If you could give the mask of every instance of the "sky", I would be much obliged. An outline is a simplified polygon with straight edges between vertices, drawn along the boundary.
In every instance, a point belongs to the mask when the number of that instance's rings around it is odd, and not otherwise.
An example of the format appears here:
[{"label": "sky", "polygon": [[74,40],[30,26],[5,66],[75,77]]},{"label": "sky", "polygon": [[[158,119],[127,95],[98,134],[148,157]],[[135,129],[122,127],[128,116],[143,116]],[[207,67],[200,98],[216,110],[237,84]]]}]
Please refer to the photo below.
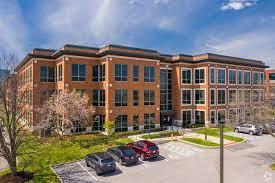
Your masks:
[{"label": "sky", "polygon": [[34,48],[41,48],[58,49],[67,44],[76,44],[95,47],[100,47],[110,44],[115,44],[156,50],[164,54],[187,54],[192,55],[206,53],[214,53],[259,60],[263,61],[268,65],[275,69],[275,0],[43,0],[0,0],[0,54],[15,53],[21,59]]}]

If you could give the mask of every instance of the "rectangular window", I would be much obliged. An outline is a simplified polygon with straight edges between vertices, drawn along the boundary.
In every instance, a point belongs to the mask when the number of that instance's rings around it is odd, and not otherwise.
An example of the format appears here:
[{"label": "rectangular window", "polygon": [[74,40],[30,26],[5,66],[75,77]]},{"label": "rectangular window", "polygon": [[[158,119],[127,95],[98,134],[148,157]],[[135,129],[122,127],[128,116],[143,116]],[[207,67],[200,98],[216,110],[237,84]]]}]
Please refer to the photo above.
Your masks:
[{"label": "rectangular window", "polygon": [[195,84],[205,83],[205,69],[203,68],[199,69],[195,69]]},{"label": "rectangular window", "polygon": [[133,90],[133,106],[138,106],[139,104],[139,91],[137,90]]},{"label": "rectangular window", "polygon": [[58,81],[62,81],[63,73],[62,64],[58,65]]},{"label": "rectangular window", "polygon": [[192,76],[191,69],[183,68],[182,67],[181,72],[182,84],[191,84],[192,78],[191,79]]},{"label": "rectangular window", "polygon": [[133,115],[133,128],[134,132],[135,130],[139,130],[139,115]]},{"label": "rectangular window", "polygon": [[226,104],[226,90],[224,89],[218,89],[218,102],[217,100],[218,105],[221,105]]},{"label": "rectangular window", "polygon": [[93,90],[93,106],[105,106],[105,90]]},{"label": "rectangular window", "polygon": [[218,69],[218,84],[226,84],[226,70],[224,69]]},{"label": "rectangular window", "polygon": [[228,114],[228,118],[229,122],[236,123],[237,117],[238,117],[237,114],[237,109],[229,109]]},{"label": "rectangular window", "polygon": [[250,104],[251,100],[251,90],[247,89],[248,90],[244,90],[244,98],[241,100],[244,100],[245,104],[245,105]]},{"label": "rectangular window", "polygon": [[210,120],[211,124],[215,124],[216,120],[216,111],[215,110],[211,110],[210,113]]},{"label": "rectangular window", "polygon": [[144,90],[144,105],[150,105],[148,106],[152,105],[155,105],[155,94],[153,90]]},{"label": "rectangular window", "polygon": [[170,69],[164,68],[166,69],[160,69],[160,110],[163,111],[172,110],[172,70]]},{"label": "rectangular window", "polygon": [[204,125],[205,123],[205,111],[203,111],[195,110],[195,123],[198,124]]},{"label": "rectangular window", "polygon": [[246,84],[250,85],[251,83],[251,72],[249,71],[244,71],[244,84]]},{"label": "rectangular window", "polygon": [[128,100],[128,95],[127,90],[119,89],[117,90],[115,90],[115,106],[127,106]]},{"label": "rectangular window", "polygon": [[210,82],[211,84],[215,84],[215,77],[216,79],[215,72],[215,68],[210,68]]},{"label": "rectangular window", "polygon": [[188,111],[182,111],[182,117],[183,127],[186,127],[190,125],[192,120],[192,116],[191,112],[193,111],[189,110],[186,110]]},{"label": "rectangular window", "polygon": [[151,129],[155,128],[155,113],[150,113],[148,114],[144,114],[144,129]]},{"label": "rectangular window", "polygon": [[105,115],[99,114],[95,115],[95,116],[93,120],[93,125],[92,130],[95,131],[102,131],[104,130],[103,126],[104,126],[105,119]]},{"label": "rectangular window", "polygon": [[115,116],[115,132],[119,132],[128,131],[128,116],[126,115],[117,115],[119,116]]},{"label": "rectangular window", "polygon": [[229,104],[230,105],[236,105],[237,103],[237,90],[229,90],[229,94],[228,98],[229,102],[228,100]]},{"label": "rectangular window", "polygon": [[229,84],[236,84],[237,80],[237,77],[236,70],[229,70]]},{"label": "rectangular window", "polygon": [[238,84],[243,84],[243,72],[242,71],[238,71]]},{"label": "rectangular window", "polygon": [[155,72],[154,74],[155,70],[154,67],[150,66],[150,67],[145,66],[147,67],[144,67],[144,82],[154,82],[155,80]]},{"label": "rectangular window", "polygon": [[192,103],[192,90],[191,89],[189,90],[182,90],[182,105],[191,105]]},{"label": "rectangular window", "polygon": [[269,73],[269,79],[273,81],[275,80],[275,73]]},{"label": "rectangular window", "polygon": [[259,72],[253,72],[253,83],[254,85],[258,85],[259,83]]},{"label": "rectangular window", "polygon": [[263,85],[265,81],[265,77],[264,73],[261,72],[260,75],[260,84]]},{"label": "rectangular window", "polygon": [[73,64],[71,65],[72,71],[72,81],[86,81],[86,65],[84,64]]},{"label": "rectangular window", "polygon": [[260,102],[264,102],[265,98],[265,90],[260,90]]},{"label": "rectangular window", "polygon": [[115,81],[127,81],[128,79],[127,80],[128,76],[128,69],[127,65],[123,64],[115,64]]},{"label": "rectangular window", "polygon": [[259,90],[253,90],[252,95],[252,101],[255,103],[259,102],[260,98],[260,95]]},{"label": "rectangular window", "polygon": [[218,122],[223,124],[224,122],[225,124],[226,118],[226,110],[218,110],[218,117],[217,115],[218,119]]},{"label": "rectangular window", "polygon": [[215,103],[216,100],[215,89],[210,89],[210,103],[211,105],[215,105],[216,101]]},{"label": "rectangular window", "polygon": [[105,64],[101,65],[94,65],[92,68],[92,81],[98,82],[99,81],[105,81]]},{"label": "rectangular window", "polygon": [[134,65],[133,68],[133,81],[137,82],[139,79],[139,69],[138,65]]},{"label": "rectangular window", "polygon": [[55,82],[56,80],[55,75],[56,77],[55,68],[56,67],[41,66],[40,69],[40,82]]},{"label": "rectangular window", "polygon": [[199,90],[198,89],[194,90],[195,92],[195,104],[205,104],[205,90]]}]

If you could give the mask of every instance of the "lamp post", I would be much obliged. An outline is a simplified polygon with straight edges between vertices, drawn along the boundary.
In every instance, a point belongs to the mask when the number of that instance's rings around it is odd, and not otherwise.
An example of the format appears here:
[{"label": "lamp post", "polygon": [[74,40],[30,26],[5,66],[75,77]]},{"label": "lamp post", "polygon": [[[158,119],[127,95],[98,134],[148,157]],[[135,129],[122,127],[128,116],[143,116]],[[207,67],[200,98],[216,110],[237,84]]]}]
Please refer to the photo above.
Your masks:
[{"label": "lamp post", "polygon": [[224,132],[223,125],[224,127],[223,122],[223,120],[220,124],[220,183],[223,183],[224,181],[224,134],[223,134]]}]

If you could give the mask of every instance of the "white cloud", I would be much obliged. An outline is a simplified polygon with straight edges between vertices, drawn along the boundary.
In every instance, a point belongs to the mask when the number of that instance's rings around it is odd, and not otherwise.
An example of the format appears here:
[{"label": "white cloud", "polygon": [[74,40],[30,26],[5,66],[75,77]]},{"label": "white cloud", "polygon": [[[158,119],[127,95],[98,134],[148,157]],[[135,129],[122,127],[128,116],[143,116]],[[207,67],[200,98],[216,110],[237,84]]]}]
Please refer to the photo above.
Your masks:
[{"label": "white cloud", "polygon": [[274,56],[275,48],[275,32],[271,30],[262,30],[256,30],[251,32],[238,34],[224,35],[220,36],[216,34],[215,36],[210,36],[204,41],[200,41],[200,45],[201,44],[205,45],[199,49],[202,52],[210,52],[220,54],[224,54],[226,55],[247,58],[261,60],[272,67],[275,67],[275,54]]},{"label": "white cloud", "polygon": [[252,6],[256,4],[258,0],[230,0],[220,8],[222,9],[220,10],[241,10],[248,7]]},{"label": "white cloud", "polygon": [[[195,2],[191,0],[178,1],[166,0],[115,0],[117,1],[109,0],[77,0],[58,0],[51,3],[45,3],[41,4],[42,13],[40,18],[40,26],[47,38],[43,46],[56,48],[61,46],[66,43],[80,44],[98,46],[111,43],[116,44],[136,45],[140,41],[140,37],[145,37],[146,31],[151,30],[157,31],[160,30],[179,31],[179,26],[183,27],[189,22],[191,22],[190,15],[198,10],[205,1],[203,0],[198,0]],[[182,10],[182,7],[185,7],[184,11],[178,14],[179,10]]]},{"label": "white cloud", "polygon": [[18,55],[18,57],[22,57],[26,48],[25,48],[27,41],[27,30],[24,24],[21,13],[20,9],[16,1],[10,0],[12,1],[0,1],[0,33],[0,54],[3,53],[10,54],[8,53],[13,53]]}]

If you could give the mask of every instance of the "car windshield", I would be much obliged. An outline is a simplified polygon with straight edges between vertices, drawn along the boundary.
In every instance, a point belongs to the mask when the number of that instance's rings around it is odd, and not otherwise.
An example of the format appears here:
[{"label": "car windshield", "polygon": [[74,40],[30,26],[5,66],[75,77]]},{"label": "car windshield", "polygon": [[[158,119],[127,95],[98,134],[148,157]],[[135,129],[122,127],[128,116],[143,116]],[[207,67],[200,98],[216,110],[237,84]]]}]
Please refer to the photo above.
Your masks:
[{"label": "car windshield", "polygon": [[130,156],[134,154],[134,151],[131,149],[123,149],[122,151],[123,155],[128,156]]},{"label": "car windshield", "polygon": [[105,159],[101,160],[101,163],[106,163],[104,164],[109,163],[113,162],[113,159],[111,158],[107,159]]},{"label": "car windshield", "polygon": [[158,150],[158,147],[154,145],[155,146],[148,146],[148,149],[152,151],[154,150]]}]

